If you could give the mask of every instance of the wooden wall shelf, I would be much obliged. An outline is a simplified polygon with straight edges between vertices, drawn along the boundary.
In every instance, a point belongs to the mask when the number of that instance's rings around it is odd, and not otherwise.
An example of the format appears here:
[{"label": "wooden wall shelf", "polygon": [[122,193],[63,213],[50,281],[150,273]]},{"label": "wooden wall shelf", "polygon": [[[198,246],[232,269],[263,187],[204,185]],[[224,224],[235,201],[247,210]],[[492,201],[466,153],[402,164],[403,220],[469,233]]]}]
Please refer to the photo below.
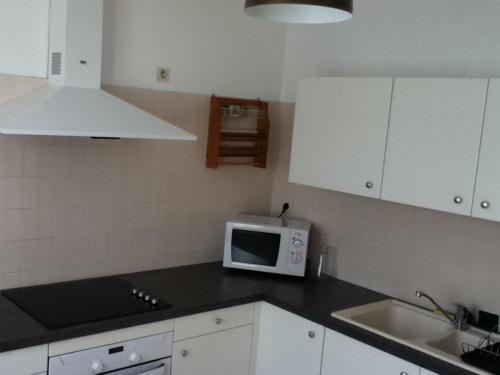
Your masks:
[{"label": "wooden wall shelf", "polygon": [[223,164],[240,165],[252,165],[259,168],[266,168],[270,125],[268,110],[268,103],[262,101],[220,97],[212,96],[211,103],[207,149],[206,167],[216,169]]}]

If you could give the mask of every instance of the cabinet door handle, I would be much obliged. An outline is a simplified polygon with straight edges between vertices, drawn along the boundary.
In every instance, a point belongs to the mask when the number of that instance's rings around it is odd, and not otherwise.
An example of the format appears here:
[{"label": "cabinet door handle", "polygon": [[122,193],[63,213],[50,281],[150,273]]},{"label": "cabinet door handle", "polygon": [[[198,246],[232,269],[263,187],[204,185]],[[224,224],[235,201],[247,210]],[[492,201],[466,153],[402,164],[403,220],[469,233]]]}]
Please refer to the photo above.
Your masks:
[{"label": "cabinet door handle", "polygon": [[181,352],[181,356],[183,357],[187,357],[188,355],[188,351],[186,350],[182,350]]},{"label": "cabinet door handle", "polygon": [[367,189],[372,189],[374,187],[374,183],[371,181],[367,181],[365,185]]},{"label": "cabinet door handle", "polygon": [[400,375],[410,375],[406,372],[401,372]]},{"label": "cabinet door handle", "polygon": [[489,201],[482,201],[480,205],[481,205],[481,208],[485,209],[489,209],[491,205]]},{"label": "cabinet door handle", "polygon": [[454,199],[454,203],[457,204],[462,204],[463,202],[463,198],[460,196],[456,196]]},{"label": "cabinet door handle", "polygon": [[314,331],[310,331],[309,330],[308,335],[312,340],[313,337],[314,339],[316,335]]},{"label": "cabinet door handle", "polygon": [[215,321],[216,325],[220,325],[222,323],[222,319],[220,318],[216,318]]}]

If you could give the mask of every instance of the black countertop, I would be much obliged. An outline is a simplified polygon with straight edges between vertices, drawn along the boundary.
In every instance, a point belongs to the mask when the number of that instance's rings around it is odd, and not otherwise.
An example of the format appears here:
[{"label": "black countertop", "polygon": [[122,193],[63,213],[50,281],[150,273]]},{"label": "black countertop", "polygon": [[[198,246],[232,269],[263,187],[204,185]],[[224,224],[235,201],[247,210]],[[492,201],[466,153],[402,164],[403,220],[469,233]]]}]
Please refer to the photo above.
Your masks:
[{"label": "black countertop", "polygon": [[473,373],[348,323],[331,317],[332,312],[379,301],[390,297],[355,285],[332,278],[321,280],[292,278],[251,272],[223,269],[220,262],[129,274],[119,277],[171,304],[172,308],[121,318],[49,331],[0,294],[0,352],[24,348],[133,326],[252,302],[265,301],[389,353],[442,375],[467,375]]}]

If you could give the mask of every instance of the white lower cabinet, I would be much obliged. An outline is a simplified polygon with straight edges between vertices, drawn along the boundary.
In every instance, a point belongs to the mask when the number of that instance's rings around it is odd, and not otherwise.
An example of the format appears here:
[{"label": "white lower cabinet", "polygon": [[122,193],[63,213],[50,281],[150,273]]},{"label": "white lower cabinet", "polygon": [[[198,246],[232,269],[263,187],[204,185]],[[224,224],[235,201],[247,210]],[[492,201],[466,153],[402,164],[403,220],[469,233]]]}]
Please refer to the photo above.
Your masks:
[{"label": "white lower cabinet", "polygon": [[258,336],[256,344],[255,375],[274,375],[278,374],[295,375],[320,375],[323,341],[325,328],[317,324],[266,303],[261,303],[260,322],[258,329]]},{"label": "white lower cabinet", "polygon": [[325,337],[321,375],[357,375],[361,374],[366,375],[420,375],[420,367],[403,360],[331,330],[326,329]]},{"label": "white lower cabinet", "polygon": [[[368,375],[439,375],[322,326],[270,304],[263,302],[256,304],[249,304],[178,318],[175,322],[175,335],[172,360],[172,375]],[[47,359],[49,355],[57,355],[64,350],[77,351],[90,347],[91,342],[95,346],[137,337],[140,333],[153,334],[159,330],[174,330],[174,320],[166,321],[99,334],[52,344],[29,348],[10,352],[0,353],[0,375],[47,375]]]},{"label": "white lower cabinet", "polygon": [[245,326],[180,341],[174,343],[174,348],[172,368],[172,375],[249,375],[252,341],[253,325],[247,325]]},{"label": "white lower cabinet", "polygon": [[44,373],[47,369],[48,347],[47,345],[40,346],[7,352],[0,354],[0,374],[17,375],[30,375]]}]

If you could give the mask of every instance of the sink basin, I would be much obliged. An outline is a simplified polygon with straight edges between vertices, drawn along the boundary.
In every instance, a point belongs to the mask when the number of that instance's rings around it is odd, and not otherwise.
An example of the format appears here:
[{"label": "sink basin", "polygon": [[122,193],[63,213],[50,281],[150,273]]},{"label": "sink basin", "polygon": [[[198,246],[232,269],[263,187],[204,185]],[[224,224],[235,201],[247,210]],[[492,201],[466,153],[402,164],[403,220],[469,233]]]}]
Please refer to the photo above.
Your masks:
[{"label": "sink basin", "polygon": [[332,314],[334,316],[348,319],[385,334],[405,340],[412,340],[433,338],[446,332],[453,328],[449,321],[429,311],[407,304],[394,300],[384,301],[351,309],[345,310]]},{"label": "sink basin", "polygon": [[[395,300],[383,301],[337,312],[330,314],[336,318],[348,322],[410,347],[454,364],[478,374],[485,374],[487,373],[463,362],[460,357],[463,352],[462,344],[477,346],[486,333],[476,329],[470,329],[464,332],[456,330],[454,326],[444,317],[422,308]],[[500,342],[500,336],[494,336],[493,341]]]},{"label": "sink basin", "polygon": [[465,332],[457,331],[456,330],[443,337],[435,340],[431,340],[426,343],[428,346],[456,357],[460,357],[463,352],[463,345],[465,345],[465,349],[472,349],[467,345],[473,346],[477,346],[482,336],[479,332],[469,331]]}]

